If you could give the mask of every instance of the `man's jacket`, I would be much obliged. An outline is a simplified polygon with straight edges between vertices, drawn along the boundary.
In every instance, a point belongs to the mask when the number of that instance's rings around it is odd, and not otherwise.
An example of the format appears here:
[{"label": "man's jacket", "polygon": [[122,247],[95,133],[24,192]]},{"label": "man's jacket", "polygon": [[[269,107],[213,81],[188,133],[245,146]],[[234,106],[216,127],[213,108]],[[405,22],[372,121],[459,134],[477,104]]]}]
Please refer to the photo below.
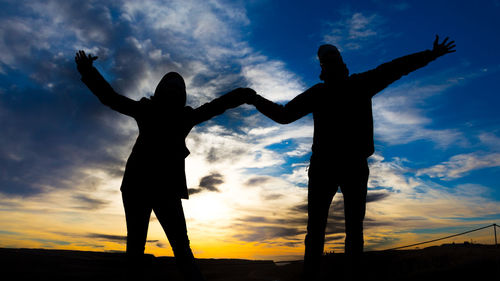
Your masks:
[{"label": "man's jacket", "polygon": [[332,159],[359,157],[368,157],[374,153],[372,107],[371,100],[373,96],[395,81],[415,70],[426,65],[437,57],[429,50],[402,57],[381,65],[374,69],[363,73],[351,75],[346,79],[331,84],[321,83],[315,85],[293,99],[284,106],[274,103],[260,96],[256,98],[254,104],[259,111],[273,120],[282,124],[288,124],[312,112],[314,121],[314,131],[312,151],[315,158],[321,158],[325,160]]}]

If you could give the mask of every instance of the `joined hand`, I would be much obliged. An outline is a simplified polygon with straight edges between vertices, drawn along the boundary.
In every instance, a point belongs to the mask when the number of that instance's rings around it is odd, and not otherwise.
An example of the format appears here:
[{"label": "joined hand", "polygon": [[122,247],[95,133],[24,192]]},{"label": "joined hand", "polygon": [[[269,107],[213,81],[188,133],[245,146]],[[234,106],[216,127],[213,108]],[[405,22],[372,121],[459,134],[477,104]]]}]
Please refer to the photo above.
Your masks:
[{"label": "joined hand", "polygon": [[256,93],[253,89],[249,88],[238,88],[228,93],[228,95],[235,97],[235,99],[242,103],[244,103],[251,104],[255,98],[256,94]]}]

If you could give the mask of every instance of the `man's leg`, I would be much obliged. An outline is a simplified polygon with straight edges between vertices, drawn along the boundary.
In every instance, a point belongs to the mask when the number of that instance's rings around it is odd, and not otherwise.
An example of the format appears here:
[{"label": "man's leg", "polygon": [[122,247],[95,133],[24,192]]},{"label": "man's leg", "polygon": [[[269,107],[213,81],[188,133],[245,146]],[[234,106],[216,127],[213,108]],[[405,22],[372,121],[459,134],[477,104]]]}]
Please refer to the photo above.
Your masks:
[{"label": "man's leg", "polygon": [[330,205],[337,189],[336,185],[331,178],[329,180],[320,169],[323,168],[311,164],[309,170],[308,201],[308,217],[307,232],[305,240],[304,271],[302,279],[305,280],[315,280],[320,273],[321,265],[321,261],[324,249],[325,233]]},{"label": "man's leg", "polygon": [[361,261],[361,257],[363,252],[364,239],[363,238],[363,221],[365,216],[366,206],[367,184],[369,173],[369,171],[366,159],[360,159],[359,161],[353,162],[346,165],[345,177],[342,178],[340,186],[344,199],[345,226],[346,230],[345,248],[345,252],[354,273],[360,270],[356,268]]},{"label": "man's leg", "polygon": [[153,209],[166,234],[174,253],[177,264],[186,281],[200,281],[205,280],[196,264],[190,245],[187,233],[187,229],[181,199],[174,199],[170,200],[166,200],[160,203],[156,203]]},{"label": "man's leg", "polygon": [[123,192],[122,195],[126,218],[127,232],[127,243],[126,247],[127,263],[127,275],[130,280],[139,280],[136,278],[141,278],[144,268],[144,252],[150,216],[152,208],[144,201],[142,196],[136,196],[135,194],[131,194],[127,192]]}]

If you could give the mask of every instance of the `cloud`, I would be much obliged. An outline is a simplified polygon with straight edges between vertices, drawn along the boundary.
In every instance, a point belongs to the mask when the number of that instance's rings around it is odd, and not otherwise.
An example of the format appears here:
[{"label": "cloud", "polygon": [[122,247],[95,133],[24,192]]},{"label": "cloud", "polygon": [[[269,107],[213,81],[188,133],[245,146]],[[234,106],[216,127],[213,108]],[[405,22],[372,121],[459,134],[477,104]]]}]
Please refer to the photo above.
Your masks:
[{"label": "cloud", "polygon": [[[167,71],[177,71],[183,74],[188,86],[188,102],[193,106],[197,106],[231,89],[251,83],[271,90],[270,82],[281,85],[278,90],[293,95],[299,91],[295,77],[287,71],[284,64],[253,53],[247,42],[242,40],[241,31],[250,23],[243,5],[216,1],[172,1],[166,4],[158,0],[139,4],[133,1],[87,2],[78,4],[74,1],[48,1],[43,3],[20,1],[8,6],[15,12],[1,19],[0,42],[0,61],[5,75],[17,75],[12,84],[0,86],[5,93],[0,96],[2,137],[0,141],[0,171],[1,193],[30,195],[46,192],[47,188],[71,188],[72,184],[85,169],[100,168],[117,177],[121,176],[125,162],[138,131],[134,121],[118,114],[101,105],[79,80],[73,61],[74,51],[84,49],[99,56],[96,66],[118,92],[135,99],[151,94],[162,75]],[[232,159],[249,151],[246,145],[229,150],[211,147],[205,154],[210,163]],[[278,71],[283,74],[280,79],[269,79]]]},{"label": "cloud", "polygon": [[302,241],[305,230],[307,220],[302,212],[297,213],[293,207],[288,209],[285,216],[247,216],[239,219],[235,226],[238,231],[232,236],[242,241],[249,242],[267,243],[272,244],[275,240],[292,242],[294,240]]},{"label": "cloud", "polygon": [[466,175],[470,172],[476,170],[493,167],[500,167],[500,153],[482,153],[476,152],[474,153],[461,154],[453,156],[447,161],[428,168],[421,169],[417,172],[417,176],[426,175],[433,178],[439,178],[445,180],[452,180],[460,178]]},{"label": "cloud", "polygon": [[250,186],[260,186],[272,180],[272,177],[266,176],[254,176],[256,177],[249,178],[245,183],[245,185]]},{"label": "cloud", "polygon": [[481,143],[482,144],[488,147],[490,151],[496,152],[500,151],[500,137],[492,133],[488,132],[489,133],[481,133],[479,136]]},{"label": "cloud", "polygon": [[262,226],[260,227],[254,227],[246,233],[239,233],[234,235],[233,237],[239,240],[247,242],[260,242],[262,243],[268,241],[272,241],[279,238],[292,238],[305,233],[306,232],[302,229],[288,227],[272,226]]},{"label": "cloud", "polygon": [[90,233],[86,235],[87,237],[95,239],[100,239],[115,242],[122,243],[126,243],[127,237],[128,236],[118,235],[103,234],[95,233]]},{"label": "cloud", "polygon": [[166,248],[169,246],[166,244],[161,242],[157,242],[156,245],[156,247],[161,248]]},{"label": "cloud", "polygon": [[340,20],[336,22],[331,22],[327,24],[328,28],[328,32],[323,37],[323,42],[335,45],[342,51],[345,50],[357,50],[362,48],[371,43],[372,40],[380,40],[387,36],[382,27],[385,22],[384,18],[377,14],[372,14],[368,15],[358,12],[353,13],[349,11],[343,11]]},{"label": "cloud", "polygon": [[213,173],[209,175],[202,178],[199,185],[200,187],[205,189],[209,191],[219,191],[216,186],[220,185],[220,184],[224,183],[223,177],[221,174],[217,173]]},{"label": "cloud", "polygon": [[448,79],[440,79],[440,82],[426,81],[406,81],[396,86],[390,87],[377,95],[373,100],[373,110],[375,139],[385,142],[391,145],[400,144],[405,144],[419,140],[428,140],[433,142],[439,147],[447,147],[453,144],[465,145],[467,142],[462,132],[456,129],[431,129],[432,123],[432,119],[429,118],[425,108],[427,99],[434,96],[443,94],[452,87],[458,85]]},{"label": "cloud", "polygon": [[224,183],[224,177],[220,174],[216,172],[214,172],[209,175],[205,176],[200,179],[199,188],[190,188],[188,191],[190,195],[198,193],[204,191],[221,192],[218,188],[218,186]]},{"label": "cloud", "polygon": [[[415,79],[403,77],[401,82],[397,82],[380,93],[373,98],[373,111],[375,140],[384,142],[390,145],[407,144],[419,140],[426,140],[435,143],[437,148],[445,149],[451,146],[466,147],[471,146],[471,140],[466,137],[463,130],[456,128],[437,128],[433,119],[435,114],[431,99],[437,97],[445,97],[449,94],[488,74],[482,69],[465,70],[461,69],[451,68],[440,72]],[[484,145],[488,144],[491,150],[494,146],[494,135],[482,134],[480,138]],[[500,69],[493,66],[491,72],[496,72]]]},{"label": "cloud", "polygon": [[[127,236],[119,235],[106,234],[98,233],[89,233],[85,235],[85,236],[89,238],[102,240],[119,243],[126,243],[127,239]],[[162,243],[157,240],[151,240],[149,239],[145,242],[151,243],[155,243],[158,245],[163,245]]]},{"label": "cloud", "polygon": [[304,91],[306,88],[300,81],[301,79],[291,72],[286,70],[285,64],[283,62],[275,60],[270,60],[266,57],[253,55],[243,60],[241,72],[243,76],[248,82],[250,87],[254,89],[259,94],[275,102],[288,101]]},{"label": "cloud", "polygon": [[371,191],[373,192],[368,192],[367,195],[366,202],[368,203],[383,200],[390,196],[391,195],[387,192],[381,191]]},{"label": "cloud", "polygon": [[80,204],[77,206],[75,206],[75,208],[87,210],[96,210],[101,209],[110,203],[109,200],[105,200],[91,197],[91,196],[83,194],[77,194],[79,195],[74,195],[73,198],[77,200]]},{"label": "cloud", "polygon": [[[387,160],[376,153],[370,160],[370,176],[369,187],[379,200],[371,200],[367,207],[367,219],[373,219],[375,223],[366,224],[373,229],[382,229],[384,225],[391,225],[398,221],[405,221],[404,225],[397,223],[398,227],[402,229],[411,228],[417,228],[425,223],[429,227],[457,224],[447,218],[454,217],[470,217],[479,214],[486,215],[496,213],[498,208],[496,201],[485,196],[491,192],[490,187],[473,184],[461,184],[449,185],[447,181],[441,182],[430,181],[426,178],[428,174],[410,167],[412,163],[405,159],[395,158]],[[428,172],[435,171],[433,167],[422,169]],[[458,174],[464,173],[462,168]]]},{"label": "cloud", "polygon": [[273,193],[271,194],[267,194],[263,196],[263,199],[266,201],[275,200],[283,198],[283,195],[278,193]]}]

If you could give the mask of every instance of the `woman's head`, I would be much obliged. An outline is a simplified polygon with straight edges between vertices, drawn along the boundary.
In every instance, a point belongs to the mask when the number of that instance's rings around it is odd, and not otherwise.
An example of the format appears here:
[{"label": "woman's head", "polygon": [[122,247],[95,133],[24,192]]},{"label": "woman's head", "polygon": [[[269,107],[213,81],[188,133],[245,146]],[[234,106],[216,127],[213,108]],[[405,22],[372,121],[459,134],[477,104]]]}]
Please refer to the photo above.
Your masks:
[{"label": "woman's head", "polygon": [[161,102],[159,103],[169,104],[175,107],[181,107],[185,106],[186,100],[186,89],[185,85],[184,80],[181,75],[176,72],[169,72],[163,76],[156,88],[155,92],[152,98],[155,102]]},{"label": "woman's head", "polygon": [[342,57],[338,49],[334,46],[329,44],[319,46],[318,53],[317,52],[320,64],[322,70],[320,75],[320,79],[326,82],[331,81],[345,79],[349,76],[349,71],[346,65],[343,61]]}]

